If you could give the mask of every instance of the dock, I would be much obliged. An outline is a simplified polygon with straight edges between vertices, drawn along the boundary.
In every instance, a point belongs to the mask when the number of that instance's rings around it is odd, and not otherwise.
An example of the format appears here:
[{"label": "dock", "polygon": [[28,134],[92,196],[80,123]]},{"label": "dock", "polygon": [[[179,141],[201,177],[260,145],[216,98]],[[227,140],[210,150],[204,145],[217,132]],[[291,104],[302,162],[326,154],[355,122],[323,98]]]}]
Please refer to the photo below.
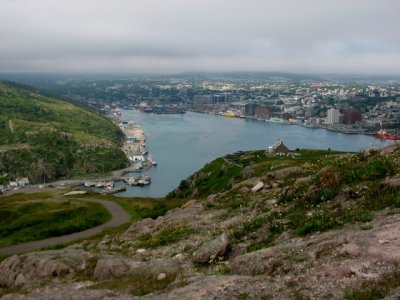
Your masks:
[{"label": "dock", "polygon": [[115,188],[105,191],[102,192],[103,195],[108,195],[118,193],[124,191],[126,191],[126,187],[124,185],[123,187],[119,187]]}]

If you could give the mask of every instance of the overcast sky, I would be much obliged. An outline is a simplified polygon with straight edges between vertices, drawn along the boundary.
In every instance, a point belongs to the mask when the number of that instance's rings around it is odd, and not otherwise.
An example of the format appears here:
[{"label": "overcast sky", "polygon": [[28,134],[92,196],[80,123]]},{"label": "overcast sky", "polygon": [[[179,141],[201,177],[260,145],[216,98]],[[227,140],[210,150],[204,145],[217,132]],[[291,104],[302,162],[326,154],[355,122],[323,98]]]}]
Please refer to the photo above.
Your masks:
[{"label": "overcast sky", "polygon": [[141,0],[0,0],[0,72],[170,72],[193,71],[280,71],[306,73],[400,74],[400,0]]}]

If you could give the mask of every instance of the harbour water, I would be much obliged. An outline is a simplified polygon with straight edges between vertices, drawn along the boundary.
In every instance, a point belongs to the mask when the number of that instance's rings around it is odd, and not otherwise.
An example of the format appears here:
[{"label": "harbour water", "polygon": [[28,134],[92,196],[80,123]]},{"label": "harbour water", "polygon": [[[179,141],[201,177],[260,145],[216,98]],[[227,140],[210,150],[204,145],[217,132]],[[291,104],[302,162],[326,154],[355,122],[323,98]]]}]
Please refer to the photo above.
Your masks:
[{"label": "harbour water", "polygon": [[122,110],[122,120],[133,120],[143,126],[149,153],[158,162],[158,166],[151,168],[147,173],[151,178],[151,184],[143,187],[127,187],[126,191],[116,195],[124,197],[132,196],[143,197],[162,197],[179,185],[180,181],[188,177],[207,163],[220,156],[242,150],[266,149],[279,138],[291,149],[299,148],[316,149],[332,149],[346,151],[357,151],[370,146],[382,146],[386,143],[372,136],[360,135],[349,135],[316,128],[304,128],[299,126],[269,123],[253,120],[233,118],[188,112],[182,115],[166,115],[142,113],[136,110]]}]

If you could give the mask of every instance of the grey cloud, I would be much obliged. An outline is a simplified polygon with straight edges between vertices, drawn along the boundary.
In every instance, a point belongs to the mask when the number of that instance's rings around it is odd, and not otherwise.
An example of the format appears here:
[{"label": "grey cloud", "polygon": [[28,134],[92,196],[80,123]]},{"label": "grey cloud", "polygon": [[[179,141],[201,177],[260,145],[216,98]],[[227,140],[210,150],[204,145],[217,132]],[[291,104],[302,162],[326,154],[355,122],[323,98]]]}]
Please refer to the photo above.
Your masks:
[{"label": "grey cloud", "polygon": [[267,1],[257,0],[242,1],[238,0],[170,0],[166,1],[92,0],[38,0],[34,1],[12,0],[3,0],[0,12],[0,71],[65,71],[100,72],[158,71],[167,72],[201,70],[207,71],[244,70],[306,72],[375,73],[400,74],[400,20],[398,16],[400,1],[396,0],[271,0]]}]

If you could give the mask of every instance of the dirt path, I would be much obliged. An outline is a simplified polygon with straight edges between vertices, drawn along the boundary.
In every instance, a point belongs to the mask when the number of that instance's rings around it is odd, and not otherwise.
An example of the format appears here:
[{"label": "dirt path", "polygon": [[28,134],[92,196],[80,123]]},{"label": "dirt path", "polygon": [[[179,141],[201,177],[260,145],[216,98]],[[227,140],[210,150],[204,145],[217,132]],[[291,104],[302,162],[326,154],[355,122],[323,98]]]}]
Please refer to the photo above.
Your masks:
[{"label": "dirt path", "polygon": [[112,217],[110,221],[104,224],[79,232],[57,237],[36,241],[28,242],[7,247],[0,248],[0,256],[5,256],[39,249],[45,247],[58,244],[67,243],[78,239],[85,238],[92,236],[102,231],[107,228],[117,227],[126,223],[130,220],[130,215],[117,203],[105,200],[91,199],[80,199],[80,201],[94,202],[102,204],[107,210],[111,213]]}]

